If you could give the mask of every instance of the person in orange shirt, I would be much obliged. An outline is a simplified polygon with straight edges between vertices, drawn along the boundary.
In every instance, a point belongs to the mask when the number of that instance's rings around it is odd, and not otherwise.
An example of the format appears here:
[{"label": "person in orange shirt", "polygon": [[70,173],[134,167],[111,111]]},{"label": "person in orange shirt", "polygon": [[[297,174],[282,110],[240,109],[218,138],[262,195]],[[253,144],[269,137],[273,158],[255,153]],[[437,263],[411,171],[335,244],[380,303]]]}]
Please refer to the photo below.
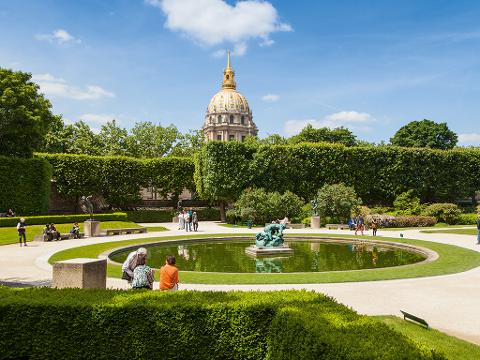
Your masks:
[{"label": "person in orange shirt", "polygon": [[160,272],[160,290],[167,291],[173,291],[178,290],[178,284],[179,280],[178,275],[178,268],[175,266],[176,260],[174,256],[167,256],[165,265],[161,267]]}]

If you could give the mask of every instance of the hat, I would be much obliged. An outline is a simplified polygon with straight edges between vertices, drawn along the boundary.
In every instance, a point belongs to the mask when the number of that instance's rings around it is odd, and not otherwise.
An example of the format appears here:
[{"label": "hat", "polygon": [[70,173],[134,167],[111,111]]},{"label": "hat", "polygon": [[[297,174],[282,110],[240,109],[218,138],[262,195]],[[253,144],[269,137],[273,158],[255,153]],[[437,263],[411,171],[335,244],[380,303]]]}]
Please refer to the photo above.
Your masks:
[{"label": "hat", "polygon": [[137,249],[137,254],[140,254],[147,255],[147,249],[143,247]]}]

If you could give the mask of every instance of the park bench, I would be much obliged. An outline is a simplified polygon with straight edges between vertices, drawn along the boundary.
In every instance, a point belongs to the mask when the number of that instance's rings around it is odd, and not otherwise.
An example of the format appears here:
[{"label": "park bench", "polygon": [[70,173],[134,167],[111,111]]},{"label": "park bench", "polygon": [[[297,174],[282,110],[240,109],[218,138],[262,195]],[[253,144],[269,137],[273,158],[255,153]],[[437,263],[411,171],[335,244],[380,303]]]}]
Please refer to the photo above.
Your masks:
[{"label": "park bench", "polygon": [[107,236],[112,235],[131,234],[138,233],[145,233],[147,232],[147,228],[143,227],[138,227],[140,228],[124,228],[112,229],[108,229],[106,230],[106,234]]},{"label": "park bench", "polygon": [[326,224],[326,228],[329,229],[334,229],[349,230],[350,228],[351,227],[347,224]]},{"label": "park bench", "polygon": [[423,319],[411,314],[401,310],[399,311],[403,314],[404,320],[409,319],[415,322],[425,326],[428,330],[429,326],[428,323]]},{"label": "park bench", "polygon": [[[35,235],[33,241],[45,241],[43,242],[49,241],[48,238],[48,236],[44,234],[39,234],[41,235]],[[74,239],[74,238],[73,234],[69,233],[63,233],[65,234],[61,234],[61,240],[63,240]],[[80,233],[79,236],[79,238],[83,238],[84,237],[84,233]]]}]

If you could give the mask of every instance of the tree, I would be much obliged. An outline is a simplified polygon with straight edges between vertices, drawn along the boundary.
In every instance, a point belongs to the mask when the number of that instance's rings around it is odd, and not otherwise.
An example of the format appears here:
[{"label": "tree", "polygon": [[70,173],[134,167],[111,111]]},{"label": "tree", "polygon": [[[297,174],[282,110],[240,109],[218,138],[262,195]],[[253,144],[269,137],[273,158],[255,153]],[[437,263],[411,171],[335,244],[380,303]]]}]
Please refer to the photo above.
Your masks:
[{"label": "tree", "polygon": [[398,214],[409,215],[418,215],[422,211],[422,207],[420,203],[420,199],[416,195],[414,190],[412,189],[404,192],[397,196],[393,203],[395,209]]},{"label": "tree", "polygon": [[407,147],[424,147],[436,149],[452,149],[457,144],[458,138],[456,134],[448,128],[447,123],[436,123],[430,120],[425,119],[421,121],[414,121],[400,128],[390,140],[392,145]]},{"label": "tree", "polygon": [[128,155],[128,147],[127,142],[128,134],[127,130],[118,126],[115,119],[114,119],[102,126],[99,136],[100,141],[102,148],[102,155]]},{"label": "tree", "polygon": [[178,141],[172,150],[171,155],[175,156],[190,157],[195,153],[200,150],[202,145],[204,142],[204,135],[203,130],[189,130],[189,132],[185,134],[179,134]]},{"label": "tree", "polygon": [[161,125],[156,125],[151,122],[137,122],[132,129],[131,134],[128,138],[128,151],[130,155],[138,157],[152,158],[165,156],[171,152],[178,141],[181,134],[173,124],[163,128]]},{"label": "tree", "polygon": [[95,134],[91,129],[86,123],[82,121],[77,122],[66,126],[64,132],[67,145],[66,146],[66,153],[76,154],[97,155],[105,155],[102,153],[103,149],[99,135]]},{"label": "tree", "polygon": [[318,191],[316,199],[317,200],[318,210],[320,215],[326,217],[330,217],[333,222],[345,223],[351,215],[351,211],[356,211],[362,202],[360,198],[357,197],[355,190],[351,187],[346,186],[342,183],[339,184],[325,185]]},{"label": "tree", "polygon": [[55,116],[49,126],[47,132],[44,137],[42,145],[39,151],[49,153],[68,153],[68,145],[67,132],[64,123],[63,119],[59,116]]},{"label": "tree", "polygon": [[347,146],[355,146],[357,142],[355,135],[349,130],[347,128],[341,127],[333,129],[330,129],[326,127],[320,128],[314,128],[310,123],[304,127],[300,133],[296,135],[289,138],[289,142],[293,144],[304,142],[324,142],[339,143],[343,144]]},{"label": "tree", "polygon": [[31,74],[22,72],[16,72],[9,70],[0,68],[0,155],[26,157],[30,157],[33,152],[41,148],[44,136],[47,131],[50,124],[55,118],[51,111],[51,104],[43,95],[39,93],[39,86],[31,81]]}]

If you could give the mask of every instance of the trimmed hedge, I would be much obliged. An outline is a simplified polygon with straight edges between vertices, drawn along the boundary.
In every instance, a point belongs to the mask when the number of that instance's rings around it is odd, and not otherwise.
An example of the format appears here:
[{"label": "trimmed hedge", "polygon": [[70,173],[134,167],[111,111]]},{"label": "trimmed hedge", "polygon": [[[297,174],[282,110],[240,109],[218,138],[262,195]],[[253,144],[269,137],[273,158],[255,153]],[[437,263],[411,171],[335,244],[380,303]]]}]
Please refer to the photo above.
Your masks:
[{"label": "trimmed hedge", "polygon": [[[90,214],[75,214],[71,215],[53,215],[35,216],[31,216],[25,217],[27,221],[27,225],[43,225],[47,223],[63,224],[66,223],[82,222],[90,218]],[[94,219],[101,221],[126,221],[130,220],[125,213],[121,213],[99,214],[94,214]],[[4,217],[0,219],[0,227],[7,227],[16,226],[20,218],[21,217]]]},{"label": "trimmed hedge", "polygon": [[307,359],[446,359],[443,355],[417,347],[412,341],[383,324],[365,316],[361,316],[323,295],[304,291],[286,291],[266,293],[218,292],[188,292],[166,293],[155,291],[86,290],[72,289],[58,290],[45,288],[27,289],[9,289],[1,287],[0,292],[0,350],[0,359],[25,358],[40,359],[83,359],[87,358],[152,359],[266,359],[274,360]]},{"label": "trimmed hedge", "polygon": [[38,159],[32,158],[30,159],[7,157],[0,156],[0,212],[5,212],[10,208],[14,209],[16,213],[24,214],[28,215],[48,212],[50,191],[50,182],[52,174],[52,168],[48,162],[42,159]]},{"label": "trimmed hedge", "polygon": [[134,204],[140,199],[139,193],[141,187],[153,186],[163,195],[178,196],[185,188],[195,190],[193,179],[194,167],[193,161],[188,158],[169,157],[150,159],[140,159],[117,156],[106,156],[108,157],[69,154],[36,154],[35,156],[45,159],[53,165],[53,176],[56,182],[58,192],[62,195],[76,199],[83,195],[92,194],[101,194],[110,206],[124,208]]},{"label": "trimmed hedge", "polygon": [[[160,210],[156,211],[150,210],[139,210],[135,211],[127,211],[128,220],[139,223],[171,222],[174,215],[176,215],[176,212],[171,210]],[[199,221],[220,221],[220,213],[218,209],[211,208],[199,209],[194,208],[197,213]]]},{"label": "trimmed hedge", "polygon": [[328,144],[264,145],[256,147],[247,144],[235,142],[214,142],[208,142],[198,155],[195,180],[201,196],[208,199],[236,199],[246,187],[255,187],[282,192],[289,190],[307,200],[311,199],[322,185],[341,183],[353,187],[364,203],[380,203],[391,202],[400,194],[410,189],[415,189],[422,202],[447,201],[468,196],[480,189],[480,149],[435,150],[424,148],[403,148],[391,146],[365,147],[347,147],[337,144]]}]

